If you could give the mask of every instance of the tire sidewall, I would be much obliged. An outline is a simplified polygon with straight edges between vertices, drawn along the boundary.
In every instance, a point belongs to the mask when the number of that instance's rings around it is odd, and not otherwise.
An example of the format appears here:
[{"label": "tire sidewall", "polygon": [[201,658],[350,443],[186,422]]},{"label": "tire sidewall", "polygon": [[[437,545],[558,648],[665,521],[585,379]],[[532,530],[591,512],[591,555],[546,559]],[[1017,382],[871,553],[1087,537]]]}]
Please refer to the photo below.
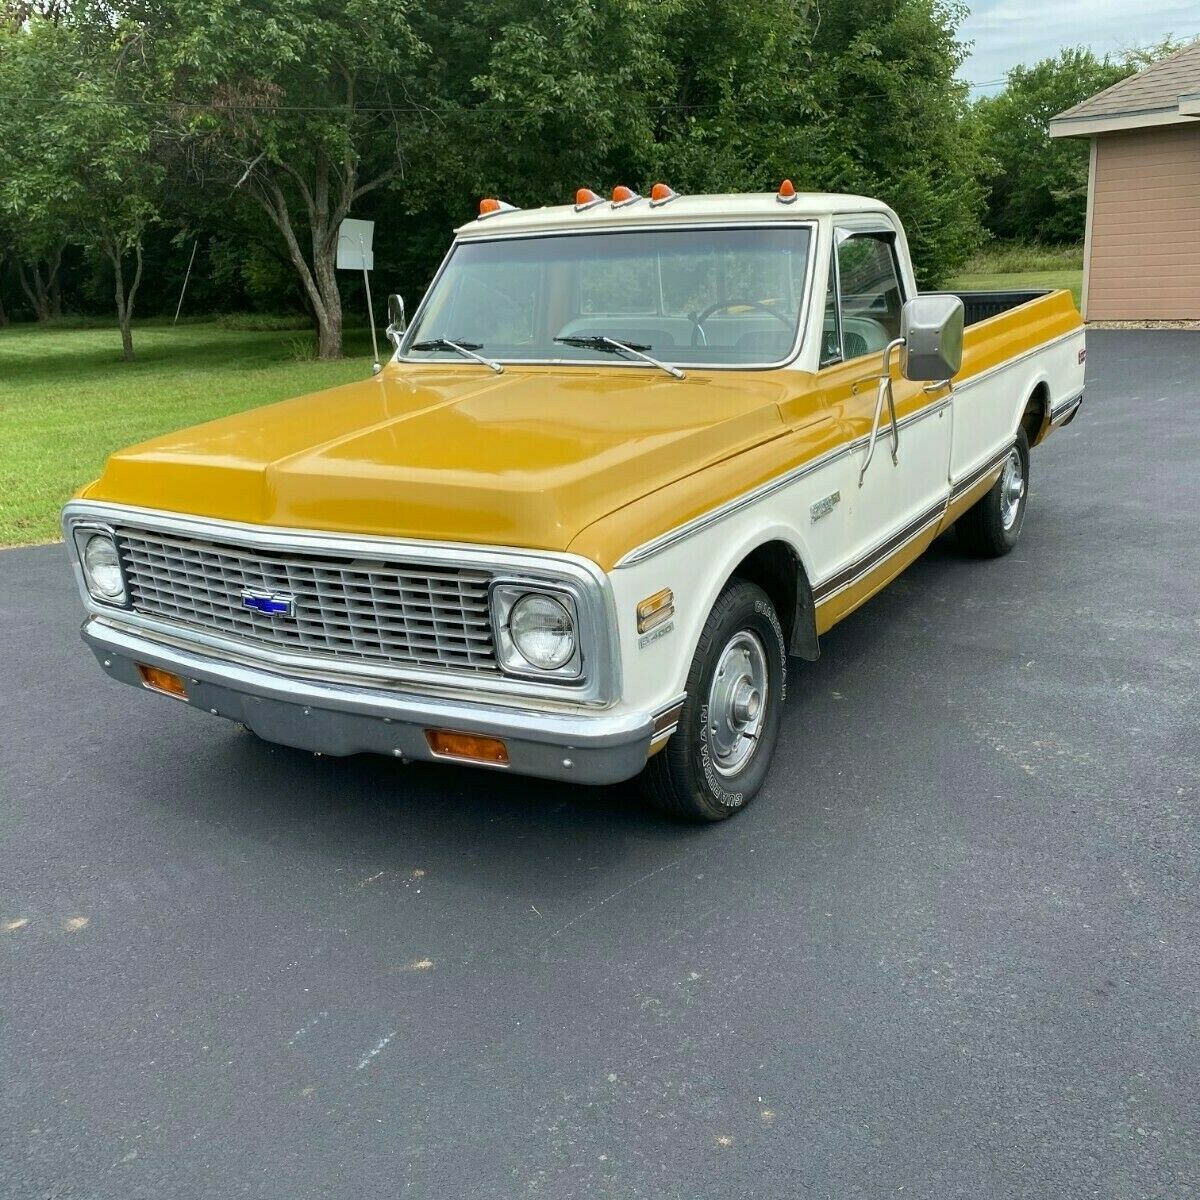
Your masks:
[{"label": "tire sidewall", "polygon": [[[786,644],[780,621],[768,596],[755,585],[739,581],[725,607],[719,602],[714,612],[721,610],[716,621],[705,632],[706,653],[698,654],[689,675],[689,701],[685,711],[689,792],[718,818],[732,815],[746,805],[760,789],[771,766],[786,696],[787,668]],[[754,633],[763,645],[767,661],[768,681],[767,713],[754,754],[735,775],[724,776],[715,767],[710,739],[708,701],[712,681],[722,653],[729,641],[742,629]]]},{"label": "tire sidewall", "polygon": [[1020,500],[1016,519],[1010,529],[1004,529],[1002,514],[1002,497],[1003,471],[993,490],[993,517],[998,534],[1010,548],[1015,546],[1021,534],[1026,513],[1029,496],[1029,472],[1030,458],[1027,438],[1023,428],[1019,428],[1014,446],[1020,459],[1024,489]]}]

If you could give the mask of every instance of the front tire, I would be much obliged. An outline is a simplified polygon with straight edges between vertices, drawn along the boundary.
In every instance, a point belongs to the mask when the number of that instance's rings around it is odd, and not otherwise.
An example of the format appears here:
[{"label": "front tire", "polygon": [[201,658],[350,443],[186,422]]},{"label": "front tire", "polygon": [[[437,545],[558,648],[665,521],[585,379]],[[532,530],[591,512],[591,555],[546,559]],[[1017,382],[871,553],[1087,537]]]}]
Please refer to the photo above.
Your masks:
[{"label": "front tire", "polygon": [[1018,428],[1016,440],[1005,461],[997,484],[957,521],[956,528],[960,542],[968,552],[979,557],[999,557],[1011,552],[1019,539],[1023,524],[1028,496],[1029,462],[1029,446],[1024,428]]},{"label": "front tire", "polygon": [[758,585],[735,578],[723,590],[704,625],[687,679],[687,695],[679,725],[665,748],[649,761],[639,780],[649,803],[673,815],[700,822],[724,820],[744,808],[759,791],[769,771],[778,737],[786,688],[786,650],[783,631],[770,598]]}]

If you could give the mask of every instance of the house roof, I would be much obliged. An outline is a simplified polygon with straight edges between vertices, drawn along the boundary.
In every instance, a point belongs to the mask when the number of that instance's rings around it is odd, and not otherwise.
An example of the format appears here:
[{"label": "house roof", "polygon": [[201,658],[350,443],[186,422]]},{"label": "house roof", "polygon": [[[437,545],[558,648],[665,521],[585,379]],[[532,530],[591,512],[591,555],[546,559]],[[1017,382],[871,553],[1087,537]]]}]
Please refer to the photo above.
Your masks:
[{"label": "house roof", "polygon": [[1127,78],[1055,116],[1048,122],[1051,136],[1085,136],[1103,132],[1196,121],[1200,128],[1200,41],[1196,41],[1137,74]]}]

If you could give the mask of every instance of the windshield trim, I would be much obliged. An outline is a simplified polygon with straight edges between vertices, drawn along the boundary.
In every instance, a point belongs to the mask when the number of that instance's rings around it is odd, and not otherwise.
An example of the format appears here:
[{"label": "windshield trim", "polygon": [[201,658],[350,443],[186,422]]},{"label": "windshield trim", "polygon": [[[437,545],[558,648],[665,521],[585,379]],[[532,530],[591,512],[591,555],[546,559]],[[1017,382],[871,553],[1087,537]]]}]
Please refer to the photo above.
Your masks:
[{"label": "windshield trim", "polygon": [[[814,266],[817,258],[819,222],[813,218],[783,222],[777,219],[772,221],[718,220],[668,222],[651,220],[611,229],[563,229],[498,233],[493,236],[456,237],[430,283],[410,321],[405,336],[389,361],[414,365],[471,366],[463,359],[410,358],[409,347],[430,298],[458,248],[467,243],[492,242],[648,231],[661,231],[666,227],[690,230],[733,230],[766,228],[776,230],[780,227],[809,230],[809,247],[795,340],[785,358],[768,362],[738,363],[693,362],[671,359],[672,365],[688,370],[755,371],[778,369],[791,366],[801,354],[808,334],[814,279]],[[510,366],[544,366],[619,369],[654,369],[644,362],[611,358],[582,359],[557,357],[535,358],[515,358],[497,357],[494,361]]]}]

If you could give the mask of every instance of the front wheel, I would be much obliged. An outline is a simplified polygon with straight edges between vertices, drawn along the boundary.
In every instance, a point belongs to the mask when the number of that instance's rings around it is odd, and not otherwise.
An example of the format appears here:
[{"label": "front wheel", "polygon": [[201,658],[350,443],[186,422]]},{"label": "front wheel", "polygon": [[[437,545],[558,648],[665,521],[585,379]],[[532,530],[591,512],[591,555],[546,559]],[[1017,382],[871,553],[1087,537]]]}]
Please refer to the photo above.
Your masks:
[{"label": "front wheel", "polygon": [[996,484],[969,510],[957,521],[956,528],[959,539],[968,552],[981,557],[998,557],[1008,553],[1017,544],[1023,524],[1028,496],[1029,462],[1028,440],[1023,428],[1018,428],[1017,438],[1006,459]]},{"label": "front wheel", "polygon": [[678,728],[666,747],[649,761],[640,779],[644,793],[651,804],[671,814],[697,821],[718,821],[733,815],[753,799],[767,776],[778,738],[786,686],[786,651],[783,631],[770,598],[755,584],[736,578],[723,589],[704,626],[688,676],[686,700]]}]

